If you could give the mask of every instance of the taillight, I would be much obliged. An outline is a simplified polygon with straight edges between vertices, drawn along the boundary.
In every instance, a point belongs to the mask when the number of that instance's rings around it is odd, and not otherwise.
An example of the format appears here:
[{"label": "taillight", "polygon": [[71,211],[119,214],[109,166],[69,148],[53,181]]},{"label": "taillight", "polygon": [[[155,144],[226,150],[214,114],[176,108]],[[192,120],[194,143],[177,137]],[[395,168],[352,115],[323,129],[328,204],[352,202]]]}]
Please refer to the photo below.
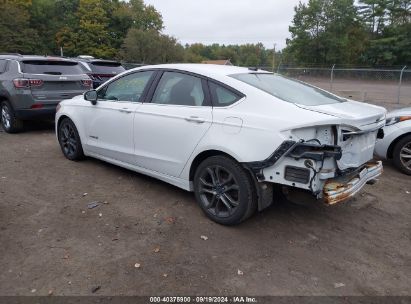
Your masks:
[{"label": "taillight", "polygon": [[43,80],[35,79],[29,79],[19,78],[13,80],[13,85],[14,83],[15,88],[24,88],[37,87],[43,85]]},{"label": "taillight", "polygon": [[30,86],[39,86],[43,85],[43,80],[35,79],[31,79],[29,80]]},{"label": "taillight", "polygon": [[83,86],[87,87],[91,87],[92,85],[92,80],[81,80]]},{"label": "taillight", "polygon": [[41,103],[36,103],[30,106],[32,107],[29,108],[34,109],[39,109],[43,108],[43,104]]}]

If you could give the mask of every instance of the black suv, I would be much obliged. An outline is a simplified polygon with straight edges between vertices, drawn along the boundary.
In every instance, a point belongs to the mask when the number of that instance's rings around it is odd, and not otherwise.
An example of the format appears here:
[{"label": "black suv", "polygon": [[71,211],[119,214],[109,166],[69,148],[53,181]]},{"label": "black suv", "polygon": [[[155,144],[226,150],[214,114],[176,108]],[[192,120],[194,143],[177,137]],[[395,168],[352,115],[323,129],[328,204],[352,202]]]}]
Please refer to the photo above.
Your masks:
[{"label": "black suv", "polygon": [[14,54],[0,54],[0,117],[2,126],[5,131],[9,133],[16,133],[22,129],[24,120],[41,119],[54,119],[57,104],[61,101],[79,95],[92,88],[92,81],[84,72],[78,62],[58,57],[34,56]]},{"label": "black suv", "polygon": [[72,58],[79,62],[83,69],[86,74],[92,79],[93,83],[93,88],[96,88],[111,78],[127,70],[118,62],[110,60],[96,59],[90,56],[85,56],[83,57]]}]

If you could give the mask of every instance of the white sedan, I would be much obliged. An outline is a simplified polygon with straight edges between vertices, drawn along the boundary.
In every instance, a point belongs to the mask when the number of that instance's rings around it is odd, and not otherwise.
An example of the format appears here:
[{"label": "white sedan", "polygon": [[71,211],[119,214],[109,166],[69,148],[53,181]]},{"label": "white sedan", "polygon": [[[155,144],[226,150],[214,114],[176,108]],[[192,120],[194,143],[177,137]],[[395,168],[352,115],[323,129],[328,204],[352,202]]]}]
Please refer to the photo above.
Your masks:
[{"label": "white sedan", "polygon": [[376,155],[384,159],[388,159],[392,160],[394,165],[401,171],[406,174],[411,175],[411,108],[404,108],[387,113],[386,127],[384,129],[385,135],[383,139],[379,139],[376,144],[375,151]]},{"label": "white sedan", "polygon": [[381,162],[372,161],[375,141],[385,123],[385,108],[343,99],[313,86],[278,75],[259,70],[235,67],[194,64],[174,64],[142,67],[124,72],[98,88],[75,98],[61,102],[56,115],[56,132],[63,153],[69,160],[78,160],[86,156],[97,158],[161,180],[194,193],[199,204],[207,216],[219,223],[227,225],[237,224],[251,216],[257,210],[262,210],[271,205],[275,196],[274,189],[301,189],[328,204],[332,204],[343,201],[357,193],[365,184],[373,182],[382,172]]}]

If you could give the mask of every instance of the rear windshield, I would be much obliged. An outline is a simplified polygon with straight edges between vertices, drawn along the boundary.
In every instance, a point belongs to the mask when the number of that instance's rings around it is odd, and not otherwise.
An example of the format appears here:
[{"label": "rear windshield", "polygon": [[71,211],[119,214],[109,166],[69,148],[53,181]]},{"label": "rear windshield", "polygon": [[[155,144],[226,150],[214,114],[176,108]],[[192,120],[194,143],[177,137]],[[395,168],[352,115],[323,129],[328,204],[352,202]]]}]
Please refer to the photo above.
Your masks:
[{"label": "rear windshield", "polygon": [[333,95],[325,91],[299,81],[278,75],[274,74],[267,74],[259,73],[252,74],[248,73],[246,74],[240,74],[230,75],[234,78],[246,83],[272,95],[287,102],[309,106],[323,105],[344,102],[346,100]]},{"label": "rear windshield", "polygon": [[36,60],[32,60],[28,61],[23,61],[23,73],[37,74],[60,75],[70,75],[85,74],[81,68],[77,62],[63,61],[58,61]]},{"label": "rear windshield", "polygon": [[91,68],[93,73],[98,74],[104,74],[115,75],[125,71],[125,69],[120,63],[116,62],[95,61],[93,62],[88,63]]}]

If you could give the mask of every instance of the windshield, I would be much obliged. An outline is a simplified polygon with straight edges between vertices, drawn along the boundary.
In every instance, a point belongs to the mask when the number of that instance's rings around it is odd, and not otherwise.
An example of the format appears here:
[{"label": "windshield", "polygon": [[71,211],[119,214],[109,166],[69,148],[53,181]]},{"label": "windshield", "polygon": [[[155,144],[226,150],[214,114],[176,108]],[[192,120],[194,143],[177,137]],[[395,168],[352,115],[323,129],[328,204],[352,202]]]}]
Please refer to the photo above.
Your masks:
[{"label": "windshield", "polygon": [[77,62],[66,61],[62,61],[56,60],[58,61],[36,60],[32,60],[28,61],[23,61],[23,73],[38,74],[61,75],[72,75],[85,74],[81,68]]},{"label": "windshield", "polygon": [[278,98],[287,102],[309,106],[314,106],[321,105],[344,102],[345,100],[322,90],[296,80],[290,79],[276,74],[260,73],[251,74],[247,73],[245,74],[237,74],[230,76],[264,91]]}]

